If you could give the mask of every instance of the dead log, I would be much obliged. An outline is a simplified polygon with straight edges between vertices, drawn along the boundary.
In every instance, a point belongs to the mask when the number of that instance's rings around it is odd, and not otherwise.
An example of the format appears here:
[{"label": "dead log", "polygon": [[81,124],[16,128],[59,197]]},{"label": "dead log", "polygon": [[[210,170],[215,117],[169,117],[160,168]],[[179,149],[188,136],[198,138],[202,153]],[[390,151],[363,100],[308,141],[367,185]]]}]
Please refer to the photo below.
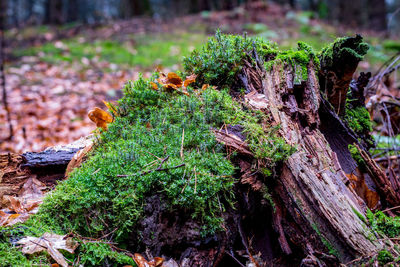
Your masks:
[{"label": "dead log", "polygon": [[[348,148],[348,144],[355,144],[360,148],[370,171],[365,175],[374,187],[384,187],[380,191],[382,199],[391,206],[400,204],[397,194],[398,185],[383,176],[378,166],[369,160],[364,143],[347,125],[342,119],[345,110],[346,96],[353,74],[362,55],[367,51],[360,35],[333,44],[331,58],[322,57],[321,70],[317,79],[317,67],[312,60],[307,66],[308,78],[299,84],[295,82],[295,67],[288,63],[277,63],[267,72],[256,57],[257,64],[246,65],[238,78],[241,82],[247,93],[244,97],[245,104],[248,108],[266,113],[271,120],[271,125],[281,125],[279,132],[288,144],[296,146],[297,151],[284,162],[280,172],[275,175],[273,197],[275,204],[272,225],[278,237],[278,241],[282,252],[287,255],[294,254],[299,247],[306,257],[302,261],[303,266],[314,266],[337,265],[335,258],[344,263],[362,255],[369,255],[377,252],[383,247],[383,243],[373,237],[374,233],[366,226],[364,216],[367,206],[367,201],[358,195],[350,183],[348,176],[356,170],[357,164],[352,158]],[[244,140],[231,131],[215,132],[218,141],[223,143],[231,150],[238,151],[242,176],[241,180],[242,184],[249,184],[252,190],[256,191],[263,187],[263,180],[247,171],[252,163]]]},{"label": "dead log", "polygon": [[5,195],[17,195],[19,190],[20,190],[28,178],[34,177],[45,184],[49,187],[53,187],[56,183],[56,181],[64,179],[67,166],[73,158],[77,151],[89,146],[91,147],[92,141],[92,135],[67,145],[62,145],[49,148],[41,152],[28,152],[20,155],[12,153],[6,153],[0,154],[0,200]]}]

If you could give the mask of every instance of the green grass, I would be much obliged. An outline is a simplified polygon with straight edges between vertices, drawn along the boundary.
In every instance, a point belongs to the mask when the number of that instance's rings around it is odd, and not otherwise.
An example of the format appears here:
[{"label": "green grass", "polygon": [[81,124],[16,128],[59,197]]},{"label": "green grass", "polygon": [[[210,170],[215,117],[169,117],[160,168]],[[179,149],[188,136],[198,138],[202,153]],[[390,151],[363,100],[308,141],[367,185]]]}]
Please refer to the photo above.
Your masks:
[{"label": "green grass", "polygon": [[38,55],[44,61],[56,64],[58,62],[66,62],[81,61],[82,58],[94,59],[95,58],[99,61],[103,61],[128,67],[138,67],[142,70],[151,70],[160,65],[166,67],[172,66],[176,69],[181,61],[182,55],[190,53],[193,49],[197,48],[203,43],[206,38],[203,34],[176,33],[172,34],[152,34],[148,35],[132,36],[126,41],[122,42],[110,40],[98,40],[91,42],[82,41],[79,37],[62,41],[63,47],[57,47],[55,43],[47,43],[41,46],[20,50],[13,51],[15,56],[34,56]]}]

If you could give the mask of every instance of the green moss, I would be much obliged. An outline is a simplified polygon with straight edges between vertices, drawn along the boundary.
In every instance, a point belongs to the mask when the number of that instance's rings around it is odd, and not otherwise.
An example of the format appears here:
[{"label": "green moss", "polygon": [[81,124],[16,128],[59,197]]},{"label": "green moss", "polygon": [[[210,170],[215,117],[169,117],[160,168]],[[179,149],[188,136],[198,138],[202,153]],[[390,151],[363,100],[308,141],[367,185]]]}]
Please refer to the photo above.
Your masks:
[{"label": "green moss", "polygon": [[343,63],[347,62],[352,61],[357,63],[363,59],[367,52],[369,48],[368,44],[363,42],[363,38],[359,35],[354,36],[356,37],[345,37],[337,38],[334,42],[329,44],[328,46],[321,50],[318,56],[325,67],[330,68],[336,66],[340,67]]},{"label": "green moss", "polygon": [[379,264],[382,266],[395,260],[393,256],[389,251],[385,250],[380,250],[382,251],[379,251],[377,258]]},{"label": "green moss", "polygon": [[365,162],[362,157],[356,146],[349,144],[348,147],[350,153],[352,157],[356,162],[357,164],[360,168],[364,168],[365,164]]},{"label": "green moss", "polygon": [[136,266],[136,264],[132,258],[126,255],[111,250],[110,246],[106,243],[92,242],[86,243],[82,242],[78,248],[80,250],[77,252],[78,256],[76,257],[80,259],[79,263],[83,266],[104,266],[104,264],[110,265],[111,262],[113,266],[123,266],[127,265]]},{"label": "green moss", "polygon": [[312,225],[312,226],[315,231],[319,236],[321,240],[321,241],[328,250],[329,254],[336,256],[338,259],[339,257],[339,253],[337,249],[321,234],[321,232],[318,227],[314,222]]},{"label": "green moss", "polygon": [[388,50],[399,51],[400,51],[400,41],[388,40],[387,40],[383,42],[383,47]]},{"label": "green moss", "polygon": [[398,237],[400,234],[400,217],[390,217],[385,215],[382,211],[378,211],[375,213],[369,210],[367,210],[367,218],[369,222],[371,229],[381,234],[391,238]]},{"label": "green moss", "polygon": [[368,133],[372,131],[372,124],[370,116],[368,111],[365,107],[359,106],[361,107],[352,108],[347,104],[346,103],[345,117],[344,117],[346,122],[350,128],[354,130],[354,132],[358,134],[358,135]]},{"label": "green moss", "polygon": [[[46,232],[56,233],[61,235],[65,234],[53,223],[49,224],[45,223],[39,216],[34,216],[22,224],[6,227],[0,227],[0,266],[47,266],[55,262],[48,253],[44,251],[40,253],[32,255],[24,255],[21,251],[20,247],[16,247],[14,244],[19,240],[27,236],[40,237]],[[75,240],[81,244],[73,254],[63,251],[62,252],[68,261],[73,262],[78,259],[85,266],[100,266],[107,263],[110,266],[116,266],[129,265],[136,266],[132,259],[124,254],[111,250],[111,248],[108,244],[100,243],[85,243],[81,240],[77,239]]]},{"label": "green moss", "polygon": [[[228,125],[239,126],[256,158],[254,168],[267,176],[272,175],[272,170],[295,151],[278,133],[279,126],[271,127],[268,123],[268,118],[263,112],[249,110],[233,99],[226,90],[217,91],[212,87],[200,92],[188,87],[189,96],[163,90],[154,90],[150,82],[159,77],[156,72],[150,80],[146,80],[141,77],[135,82],[128,82],[124,89],[124,97],[118,101],[115,107],[119,116],[109,126],[108,130],[99,134],[95,149],[85,163],[71,173],[70,178],[57,185],[56,189],[47,195],[38,213],[25,223],[22,235],[40,236],[45,232],[68,233],[73,231],[85,236],[98,238],[113,231],[113,242],[123,248],[141,247],[141,222],[145,215],[144,208],[148,203],[150,195],[158,197],[163,203],[163,211],[187,214],[187,218],[195,221],[200,226],[196,230],[204,236],[213,235],[223,230],[225,212],[233,206],[235,202],[233,186],[235,182],[233,175],[236,169],[226,156],[225,146],[217,142],[212,130]],[[88,265],[98,265],[104,262],[129,263],[124,255],[118,255],[102,244],[82,245],[77,255]],[[244,37],[223,36],[218,34],[212,42],[220,42],[233,49],[250,49],[254,43]],[[271,200],[267,187],[265,186],[262,193],[265,198]],[[266,47],[256,45],[259,52]],[[204,69],[206,79],[210,69]]]},{"label": "green moss", "polygon": [[1,242],[0,245],[0,258],[1,266],[18,266],[25,267],[32,266],[32,262],[29,261],[22,253],[22,252],[10,244]]},{"label": "green moss", "polygon": [[176,33],[172,32],[167,34],[150,34],[134,36],[128,36],[128,40],[124,42],[112,40],[105,40],[87,41],[81,38],[74,38],[63,40],[63,46],[59,47],[52,43],[47,43],[41,46],[17,50],[13,51],[15,56],[39,56],[41,60],[52,63],[67,62],[80,62],[82,58],[93,59],[100,61],[117,64],[121,67],[128,67],[133,66],[151,70],[158,65],[169,67],[180,63],[181,56],[190,53],[192,49],[200,47],[203,42],[208,38],[202,34]]},{"label": "green moss", "polygon": [[231,35],[222,34],[220,31],[216,31],[215,37],[211,37],[203,48],[198,50],[194,50],[189,57],[185,57],[183,63],[186,74],[194,74],[198,75],[196,82],[198,86],[205,84],[209,84],[217,86],[221,88],[230,87],[233,83],[238,72],[242,69],[243,61],[250,55],[254,47],[261,58],[263,58],[275,48],[275,45],[261,38],[253,38],[245,36]]},{"label": "green moss", "polygon": [[[143,217],[143,206],[148,196],[156,192],[165,198],[165,204],[172,210],[181,210],[197,219],[203,227],[202,232],[206,235],[221,230],[222,213],[233,201],[232,191],[234,166],[225,158],[223,146],[217,142],[210,130],[213,127],[220,127],[225,120],[229,121],[234,116],[233,112],[234,108],[224,100],[231,99],[226,92],[219,92],[211,89],[204,92],[201,98],[193,94],[191,97],[174,95],[153,90],[147,81],[140,79],[135,83],[128,83],[125,89],[125,97],[119,102],[125,111],[125,116],[117,119],[101,137],[101,143],[88,161],[79,169],[74,172],[69,179],[58,185],[57,189],[48,196],[41,207],[40,215],[48,218],[63,226],[64,229],[74,229],[88,236],[98,236],[105,231],[117,228],[115,234],[116,240],[121,240],[137,230],[137,222]],[[156,158],[168,159],[161,166],[165,169],[172,168],[168,171],[154,171],[162,162]],[[180,153],[183,130],[185,133],[182,158]],[[221,205],[218,200],[218,196],[225,201],[226,205]],[[222,109],[226,104],[230,110]]]},{"label": "green moss", "polygon": [[312,60],[317,69],[320,65],[319,60],[312,48],[312,47],[304,42],[298,42],[298,46],[297,50],[282,50],[284,51],[276,50],[270,50],[269,54],[273,55],[273,58],[265,63],[265,68],[268,70],[274,65],[282,63],[290,64],[295,68],[296,74],[296,78],[301,78],[294,83],[299,83],[302,81],[307,80],[308,74],[307,66]]},{"label": "green moss", "polygon": [[367,220],[364,216],[363,214],[362,214],[353,207],[351,207],[353,211],[361,221],[362,221],[366,224],[367,224]]}]

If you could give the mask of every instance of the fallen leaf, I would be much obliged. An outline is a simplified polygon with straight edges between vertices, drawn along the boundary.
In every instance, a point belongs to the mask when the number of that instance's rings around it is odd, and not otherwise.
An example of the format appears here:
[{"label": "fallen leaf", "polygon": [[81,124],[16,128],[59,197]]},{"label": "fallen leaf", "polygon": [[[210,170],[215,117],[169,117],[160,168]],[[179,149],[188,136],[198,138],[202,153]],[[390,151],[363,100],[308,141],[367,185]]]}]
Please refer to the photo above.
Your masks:
[{"label": "fallen leaf", "polygon": [[31,177],[32,178],[27,179],[25,183],[19,192],[19,196],[14,196],[4,195],[2,199],[2,206],[7,206],[0,211],[0,226],[9,226],[18,223],[26,221],[31,215],[37,213],[39,205],[42,203],[43,195],[41,190],[46,188],[45,185],[35,178]]},{"label": "fallen leaf", "polygon": [[77,243],[73,241],[71,237],[63,236],[49,233],[45,233],[42,237],[36,238],[38,237],[32,237],[28,236],[18,241],[17,244],[22,245],[22,253],[27,254],[32,254],[46,250],[50,255],[57,263],[63,267],[67,267],[68,265],[67,261],[59,250],[61,249],[66,251],[70,253],[74,253],[74,251],[78,245]]},{"label": "fallen leaf", "polygon": [[192,83],[195,82],[197,75],[193,74],[191,75],[186,77],[186,80],[184,82],[184,87],[186,87]]},{"label": "fallen leaf", "polygon": [[158,90],[158,85],[156,83],[152,82],[150,82],[151,85],[154,90]]},{"label": "fallen leaf", "polygon": [[168,72],[167,80],[168,78],[168,83],[170,83],[176,85],[177,87],[181,87],[183,83],[182,79],[175,73],[174,72],[170,72],[169,74]]},{"label": "fallen leaf", "polygon": [[139,253],[135,253],[133,257],[134,260],[138,267],[159,267],[163,266],[164,259],[160,257],[154,257],[152,260],[148,261],[140,254]]},{"label": "fallen leaf", "polygon": [[201,89],[202,91],[206,90],[209,86],[209,84],[203,84]]}]

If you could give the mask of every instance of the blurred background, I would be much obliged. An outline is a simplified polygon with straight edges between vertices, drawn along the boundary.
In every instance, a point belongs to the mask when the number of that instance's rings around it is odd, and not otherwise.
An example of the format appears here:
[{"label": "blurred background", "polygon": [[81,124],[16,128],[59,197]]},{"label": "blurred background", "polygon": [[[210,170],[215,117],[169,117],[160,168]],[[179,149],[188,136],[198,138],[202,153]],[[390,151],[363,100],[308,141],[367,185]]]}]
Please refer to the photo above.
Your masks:
[{"label": "blurred background", "polygon": [[[121,89],[126,81],[136,79],[141,72],[146,77],[158,67],[166,71],[178,71],[183,57],[199,47],[219,28],[222,32],[229,33],[256,35],[278,43],[282,49],[296,48],[298,41],[306,41],[317,51],[339,36],[361,34],[372,47],[366,58],[359,66],[359,71],[371,71],[376,83],[371,90],[369,97],[375,97],[375,101],[399,101],[400,38],[400,0],[278,0],[274,1],[216,0],[0,0],[1,49],[0,74],[2,97],[0,108],[0,152],[39,151],[49,146],[69,143],[92,132],[96,128],[87,117],[88,110],[96,106],[104,108],[103,100],[112,101],[121,97]],[[382,145],[383,149],[400,147],[400,139],[398,132],[400,120],[391,122],[391,118],[400,118],[399,105],[396,110],[396,104],[390,114],[391,129],[377,116],[374,135],[386,140],[390,145]],[[376,115],[383,110],[375,109]]]}]

